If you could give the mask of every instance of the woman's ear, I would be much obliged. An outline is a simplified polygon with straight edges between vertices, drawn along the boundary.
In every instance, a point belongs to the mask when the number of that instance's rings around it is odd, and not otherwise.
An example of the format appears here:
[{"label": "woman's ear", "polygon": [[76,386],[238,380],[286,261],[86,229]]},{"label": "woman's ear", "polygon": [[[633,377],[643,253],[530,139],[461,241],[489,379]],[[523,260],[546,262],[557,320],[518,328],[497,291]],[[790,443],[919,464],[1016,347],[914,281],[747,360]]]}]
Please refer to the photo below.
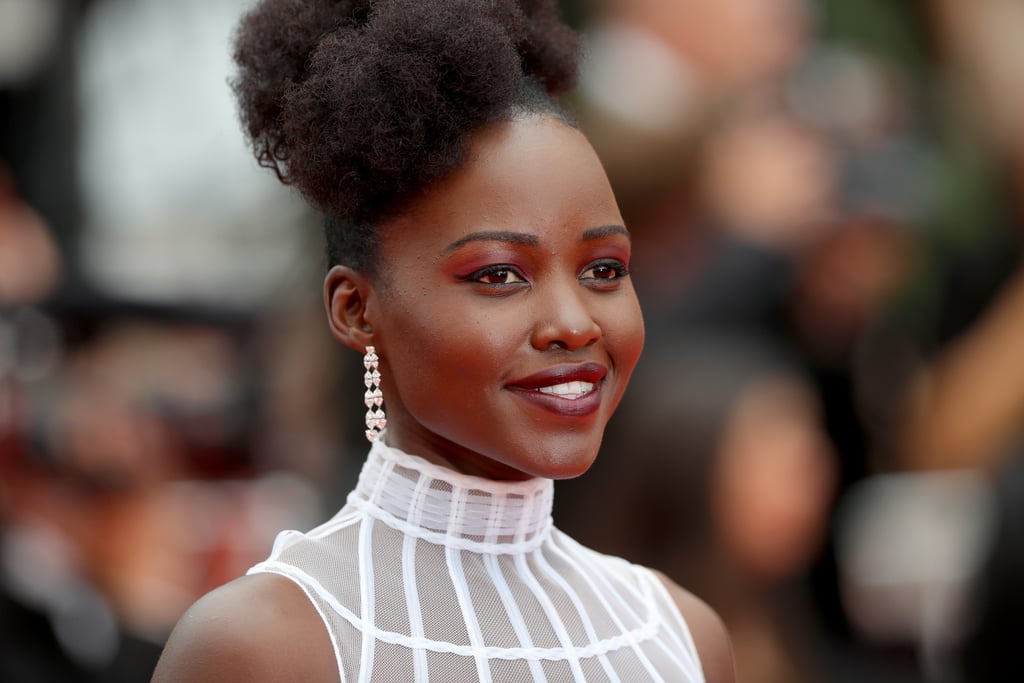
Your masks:
[{"label": "woman's ear", "polygon": [[367,303],[373,291],[369,279],[364,275],[347,266],[335,265],[327,273],[324,284],[324,301],[329,324],[334,337],[347,346],[360,352],[364,351],[366,346],[373,343],[373,328],[367,318]]}]

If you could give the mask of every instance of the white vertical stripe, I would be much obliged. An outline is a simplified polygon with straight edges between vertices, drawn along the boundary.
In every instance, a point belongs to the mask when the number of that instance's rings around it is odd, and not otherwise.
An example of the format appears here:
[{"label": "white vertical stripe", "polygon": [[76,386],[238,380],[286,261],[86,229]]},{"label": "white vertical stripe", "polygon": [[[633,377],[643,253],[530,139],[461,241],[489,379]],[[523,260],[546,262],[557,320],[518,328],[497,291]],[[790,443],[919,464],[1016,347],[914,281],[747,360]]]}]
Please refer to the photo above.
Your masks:
[{"label": "white vertical stripe", "polygon": [[375,630],[374,611],[374,582],[372,558],[372,544],[371,540],[374,521],[368,518],[363,523],[360,529],[359,549],[360,582],[361,604],[361,618],[363,625],[361,658],[359,679],[360,683],[369,683],[372,671],[375,639],[373,635]]},{"label": "white vertical stripe", "polygon": [[[472,603],[465,577],[461,555],[463,551],[450,547],[446,547],[445,552],[448,569],[472,646],[477,649],[478,653],[475,657],[475,662],[479,678],[481,683],[491,683],[491,675],[488,660],[482,653],[484,645],[484,641]],[[464,499],[464,489],[455,489],[451,514],[453,518],[461,513]]]},{"label": "white vertical stripe", "polygon": [[[485,555],[484,563],[490,577],[501,599],[514,630],[520,641],[522,647],[530,648],[534,647],[529,630],[504,577],[498,564],[497,558],[493,555]],[[540,662],[535,659],[529,659],[528,663],[535,683],[546,683],[546,677]]]},{"label": "white vertical stripe", "polygon": [[[621,569],[627,571],[634,582],[630,584],[620,573],[602,573],[600,577],[609,589],[609,593],[617,598],[624,612],[639,620],[646,620],[650,616],[637,613],[623,596],[623,593],[636,595],[638,587],[650,613],[655,611],[653,600],[653,584],[655,580],[652,574],[643,569],[645,573],[642,577],[627,560],[620,558],[608,558],[612,562],[618,564]],[[692,665],[672,652],[664,638],[655,638],[652,643],[654,647],[658,647],[683,671],[691,671]],[[662,633],[668,632],[672,636],[672,631],[666,623],[664,628],[660,629]],[[674,604],[669,596],[668,605]]]},{"label": "white vertical stripe", "polygon": [[[537,580],[528,566],[525,555],[516,555],[515,560],[515,565],[518,574],[525,584],[530,588],[531,592],[538,601],[545,613],[562,646],[568,651],[568,662],[573,672],[574,678],[578,683],[586,683],[580,664],[580,659],[563,620],[560,616],[550,597]],[[540,556],[539,550],[533,554]]]},{"label": "white vertical stripe", "polygon": [[[375,520],[366,516],[360,528],[359,551],[361,609],[361,619],[363,624],[359,679],[359,683],[369,683],[372,675],[376,640],[374,634],[376,630],[375,617],[375,586],[374,565],[372,555],[372,537]],[[374,488],[369,499],[371,503],[376,503],[385,492],[387,484],[395,465],[387,461],[381,468]]]},{"label": "white vertical stripe", "polygon": [[666,587],[656,574],[650,573],[648,579],[654,588],[673,612],[676,629],[666,629],[671,635],[672,641],[676,643],[679,649],[689,662],[689,666],[683,665],[684,670],[699,672],[703,679],[703,668],[694,642],[689,627],[679,609],[675,606],[675,602]]},{"label": "white vertical stripe", "polygon": [[[562,555],[564,560],[571,564],[583,578],[610,616],[618,629],[622,632],[627,632],[628,630],[619,617],[617,612],[613,610],[605,597],[604,592],[597,586],[596,581],[603,579],[603,572],[594,571],[595,567],[587,565],[578,561],[578,553],[570,553],[559,547],[557,543],[550,543],[554,551]],[[665,683],[651,662],[636,643],[631,643],[632,649],[654,681]],[[612,588],[606,581],[602,581],[607,588]]]},{"label": "white vertical stripe", "polygon": [[[543,554],[538,552],[537,561],[547,576],[555,582],[567,593],[583,624],[590,643],[598,643],[598,637],[592,623],[592,619],[585,608],[581,597],[561,575],[555,571]],[[613,668],[605,653],[601,653],[598,657],[603,669],[613,683],[621,683],[621,680]]]},{"label": "white vertical stripe", "polygon": [[487,524],[484,538],[486,542],[495,543],[498,541],[498,530],[503,519],[507,504],[507,494],[502,493],[500,496],[494,496],[490,509],[490,513],[487,520]]},{"label": "white vertical stripe", "polygon": [[538,496],[534,494],[526,497],[524,501],[522,516],[520,517],[514,537],[515,541],[520,542],[524,540],[530,528],[530,522],[532,518],[533,512]]},{"label": "white vertical stripe", "polygon": [[[410,635],[414,638],[424,637],[424,630],[415,569],[415,551],[417,540],[414,536],[404,534],[402,563],[406,602],[410,627]],[[422,515],[419,503],[431,480],[427,476],[420,475],[414,491],[411,507],[412,513],[409,521],[413,524],[418,524]],[[421,648],[412,648],[416,683],[428,683],[428,669],[425,649]]]},{"label": "white vertical stripe", "polygon": [[381,465],[379,474],[375,484],[371,490],[371,494],[368,498],[369,502],[373,504],[378,504],[383,496],[389,489],[389,485],[392,479],[392,474],[395,468],[395,463],[390,461],[386,461]]}]

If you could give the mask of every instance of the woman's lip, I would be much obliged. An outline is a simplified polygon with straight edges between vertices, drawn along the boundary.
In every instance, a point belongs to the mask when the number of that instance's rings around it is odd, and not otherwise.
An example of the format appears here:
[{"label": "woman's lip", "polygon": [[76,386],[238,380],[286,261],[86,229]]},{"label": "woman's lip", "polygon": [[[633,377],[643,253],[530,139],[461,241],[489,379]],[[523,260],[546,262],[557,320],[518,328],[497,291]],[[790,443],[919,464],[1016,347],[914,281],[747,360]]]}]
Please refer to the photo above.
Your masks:
[{"label": "woman's lip", "polygon": [[[586,382],[596,385],[600,384],[607,374],[607,369],[604,365],[594,362],[586,362],[578,364],[566,364],[551,367],[523,378],[512,381],[507,385],[511,389],[528,390],[532,391],[544,387],[548,387],[575,381]],[[596,393],[597,386],[595,386],[595,390],[589,393]]]},{"label": "woman's lip", "polygon": [[[506,386],[510,391],[532,404],[556,415],[567,417],[584,417],[597,413],[602,403],[602,391],[608,371],[607,366],[594,362],[585,362],[577,364],[565,364],[551,367],[523,378],[511,382]],[[539,389],[568,383],[570,382],[583,382],[593,385],[588,392],[574,399],[567,396],[541,392]]]}]

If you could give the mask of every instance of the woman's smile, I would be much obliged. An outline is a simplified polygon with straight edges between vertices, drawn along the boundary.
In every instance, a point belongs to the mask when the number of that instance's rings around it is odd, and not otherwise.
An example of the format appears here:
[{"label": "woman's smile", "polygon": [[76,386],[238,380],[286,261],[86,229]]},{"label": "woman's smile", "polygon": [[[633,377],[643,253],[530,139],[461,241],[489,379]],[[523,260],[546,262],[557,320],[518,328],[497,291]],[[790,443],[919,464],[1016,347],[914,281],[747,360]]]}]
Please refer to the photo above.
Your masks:
[{"label": "woman's smile", "polygon": [[587,362],[576,365],[563,365],[555,366],[510,383],[507,388],[532,404],[552,413],[568,417],[585,417],[595,414],[600,407],[602,398],[601,387],[608,369],[599,363]]}]

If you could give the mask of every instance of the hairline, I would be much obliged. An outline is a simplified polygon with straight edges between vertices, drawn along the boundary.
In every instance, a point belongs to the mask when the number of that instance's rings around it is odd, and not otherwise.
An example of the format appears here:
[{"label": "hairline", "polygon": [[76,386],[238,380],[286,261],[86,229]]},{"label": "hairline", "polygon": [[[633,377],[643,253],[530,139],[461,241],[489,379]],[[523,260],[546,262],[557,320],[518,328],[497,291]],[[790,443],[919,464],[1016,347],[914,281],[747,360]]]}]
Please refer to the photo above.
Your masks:
[{"label": "hairline", "polygon": [[373,280],[379,280],[382,276],[379,259],[379,244],[377,238],[383,225],[397,219],[406,214],[419,194],[461,168],[467,161],[466,151],[470,137],[489,126],[512,122],[548,118],[578,132],[581,128],[575,117],[555,98],[533,81],[523,84],[520,94],[496,116],[486,119],[466,130],[463,136],[463,157],[459,163],[442,176],[427,183],[408,196],[395,199],[394,206],[380,215],[364,221],[339,217],[329,210],[324,211],[324,221],[327,229],[341,230],[364,232],[363,240],[366,247],[360,254],[339,254],[334,258],[327,254],[327,266],[344,265],[352,268]]}]

